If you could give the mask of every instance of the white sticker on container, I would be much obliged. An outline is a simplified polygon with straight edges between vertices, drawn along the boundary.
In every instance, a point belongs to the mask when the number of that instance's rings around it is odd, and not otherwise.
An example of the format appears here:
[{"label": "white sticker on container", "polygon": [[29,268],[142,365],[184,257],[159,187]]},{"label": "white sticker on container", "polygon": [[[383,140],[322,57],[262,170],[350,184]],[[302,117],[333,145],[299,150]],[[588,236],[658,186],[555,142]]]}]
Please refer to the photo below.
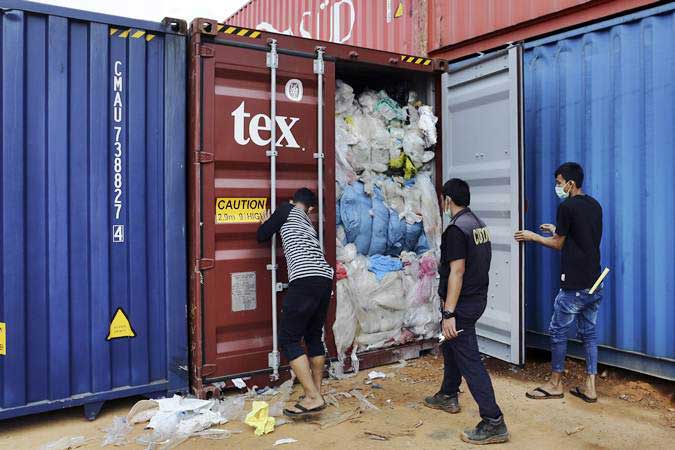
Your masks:
[{"label": "white sticker on container", "polygon": [[257,306],[256,295],[256,273],[254,272],[231,273],[231,295],[232,311],[234,312],[255,310]]},{"label": "white sticker on container", "polygon": [[285,94],[288,99],[292,101],[299,102],[303,99],[303,86],[302,82],[298,79],[291,79],[286,82],[285,88]]}]

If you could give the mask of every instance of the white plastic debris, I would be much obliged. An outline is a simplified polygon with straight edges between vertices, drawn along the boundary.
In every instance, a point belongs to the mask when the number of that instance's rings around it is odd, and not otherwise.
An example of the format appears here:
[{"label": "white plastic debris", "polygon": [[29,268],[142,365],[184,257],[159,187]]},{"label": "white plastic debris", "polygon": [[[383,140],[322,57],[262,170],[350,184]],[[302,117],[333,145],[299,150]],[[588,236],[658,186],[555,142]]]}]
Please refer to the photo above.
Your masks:
[{"label": "white plastic debris", "polygon": [[368,375],[369,380],[383,379],[386,378],[386,374],[382,372],[376,371],[371,371]]},{"label": "white plastic debris", "polygon": [[272,445],[275,447],[281,445],[289,444],[299,442],[295,439],[291,438],[283,438],[278,440]]},{"label": "white plastic debris", "polygon": [[112,424],[103,430],[106,431],[106,435],[101,446],[104,447],[108,445],[113,445],[118,446],[128,444],[128,436],[131,432],[132,428],[125,417],[118,416],[113,419]]},{"label": "white plastic debris", "polygon": [[53,442],[44,445],[38,450],[66,450],[75,449],[80,447],[84,445],[91,440],[86,438],[83,436],[76,436],[72,437],[64,437]]},{"label": "white plastic debris", "polygon": [[236,378],[232,380],[233,384],[239,389],[246,389],[247,387],[247,386],[244,380],[240,378]]},{"label": "white plastic debris", "polygon": [[349,393],[359,400],[361,409],[365,411],[371,409],[375,410],[379,410],[379,408],[367,400],[363,394],[359,391],[357,390],[353,390]]}]

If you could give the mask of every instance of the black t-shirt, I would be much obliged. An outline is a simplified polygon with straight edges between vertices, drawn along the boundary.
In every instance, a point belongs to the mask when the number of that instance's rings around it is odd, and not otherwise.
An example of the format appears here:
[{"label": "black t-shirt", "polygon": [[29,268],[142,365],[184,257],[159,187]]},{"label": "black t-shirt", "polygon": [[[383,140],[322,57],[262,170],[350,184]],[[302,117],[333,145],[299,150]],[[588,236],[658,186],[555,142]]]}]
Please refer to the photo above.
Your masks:
[{"label": "black t-shirt", "polygon": [[602,207],[595,199],[588,195],[578,195],[567,199],[558,206],[557,217],[556,234],[567,238],[562,249],[561,268],[561,288],[568,290],[581,290],[591,288],[600,274],[600,246],[602,234]]},{"label": "black t-shirt", "polygon": [[438,292],[443,303],[447,295],[448,283],[448,278],[450,274],[450,263],[453,261],[467,258],[467,244],[466,239],[462,231],[456,226],[449,226],[444,232],[442,236],[441,249],[441,256],[439,272],[440,279]]}]

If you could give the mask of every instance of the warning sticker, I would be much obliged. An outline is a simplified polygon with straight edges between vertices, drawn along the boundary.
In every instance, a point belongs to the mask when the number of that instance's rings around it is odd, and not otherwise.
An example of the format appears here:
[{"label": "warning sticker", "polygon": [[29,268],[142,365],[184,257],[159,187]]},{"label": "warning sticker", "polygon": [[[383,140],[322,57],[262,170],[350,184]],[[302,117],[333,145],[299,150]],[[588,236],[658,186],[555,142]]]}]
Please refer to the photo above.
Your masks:
[{"label": "warning sticker", "polygon": [[1,322],[0,323],[0,355],[6,355],[6,324]]},{"label": "warning sticker", "polygon": [[255,223],[259,222],[267,207],[267,198],[216,198],[216,217],[215,219],[217,224],[250,223]]},{"label": "warning sticker", "polygon": [[256,272],[242,272],[240,273],[231,273],[231,295],[232,311],[234,312],[255,310],[257,306],[256,295]]},{"label": "warning sticker", "polygon": [[106,339],[109,341],[115,339],[127,337],[132,338],[136,336],[136,334],[132,327],[130,322],[127,316],[121,307],[116,310],[116,311],[110,325],[109,329],[109,333]]}]

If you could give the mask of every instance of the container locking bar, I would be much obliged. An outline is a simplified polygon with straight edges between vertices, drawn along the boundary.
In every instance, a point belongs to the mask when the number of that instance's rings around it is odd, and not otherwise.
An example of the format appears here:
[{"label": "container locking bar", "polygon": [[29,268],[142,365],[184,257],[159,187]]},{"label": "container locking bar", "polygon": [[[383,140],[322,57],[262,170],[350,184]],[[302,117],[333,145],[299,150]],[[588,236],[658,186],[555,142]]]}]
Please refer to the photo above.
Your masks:
[{"label": "container locking bar", "polygon": [[[266,153],[270,158],[270,181],[271,187],[270,198],[271,210],[273,213],[276,209],[276,159],[278,155],[276,148],[276,107],[277,73],[278,63],[277,42],[274,38],[269,41],[270,50],[266,55],[266,61],[267,65],[270,69],[270,112],[271,130],[270,150]],[[274,372],[270,375],[271,381],[277,381],[279,378],[280,357],[278,347],[277,301],[277,294],[278,290],[277,279],[277,272],[278,268],[276,260],[276,234],[271,239],[271,262],[267,269],[271,271],[272,319],[273,349],[268,355],[268,360],[269,366]]]},{"label": "container locking bar", "polygon": [[318,182],[317,184],[318,210],[319,242],[323,251],[324,247],[324,223],[323,168],[324,161],[323,142],[323,107],[324,99],[323,86],[325,65],[323,57],[325,52],[325,47],[319,46],[316,49],[317,57],[313,64],[314,72],[317,76],[317,89],[318,93],[317,104],[317,153],[313,154],[317,161]]}]

